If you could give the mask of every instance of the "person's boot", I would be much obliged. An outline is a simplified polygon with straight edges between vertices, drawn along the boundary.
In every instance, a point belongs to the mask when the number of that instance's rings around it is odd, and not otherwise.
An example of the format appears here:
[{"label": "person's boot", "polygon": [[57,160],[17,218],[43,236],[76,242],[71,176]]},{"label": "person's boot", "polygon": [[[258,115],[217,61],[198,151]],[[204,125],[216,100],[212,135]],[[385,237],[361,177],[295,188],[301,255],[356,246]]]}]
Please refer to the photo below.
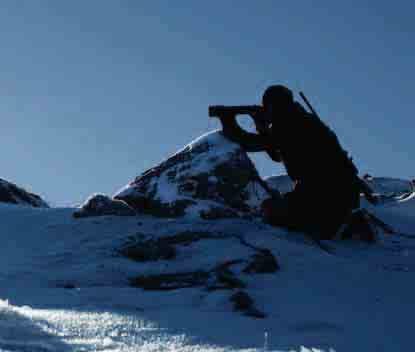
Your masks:
[{"label": "person's boot", "polygon": [[361,240],[366,242],[371,243],[375,242],[377,238],[377,234],[376,225],[371,219],[368,212],[363,209],[359,209],[351,214],[351,215],[341,230],[337,237],[341,239],[354,239]]}]

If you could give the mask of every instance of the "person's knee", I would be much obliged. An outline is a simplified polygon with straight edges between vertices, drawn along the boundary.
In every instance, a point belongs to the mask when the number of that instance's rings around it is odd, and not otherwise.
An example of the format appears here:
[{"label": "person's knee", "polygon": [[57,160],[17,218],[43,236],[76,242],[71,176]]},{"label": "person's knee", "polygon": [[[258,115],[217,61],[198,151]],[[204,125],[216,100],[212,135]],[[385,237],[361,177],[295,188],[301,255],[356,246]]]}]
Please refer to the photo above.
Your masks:
[{"label": "person's knee", "polygon": [[274,215],[282,212],[284,208],[283,200],[281,199],[267,198],[269,199],[264,200],[261,205],[262,214],[267,218],[274,216]]},{"label": "person's knee", "polygon": [[290,225],[291,221],[290,211],[289,211],[287,202],[284,201],[284,199],[273,199],[271,198],[264,201],[261,206],[262,210],[263,218],[265,222],[271,225],[276,226],[286,227]]}]

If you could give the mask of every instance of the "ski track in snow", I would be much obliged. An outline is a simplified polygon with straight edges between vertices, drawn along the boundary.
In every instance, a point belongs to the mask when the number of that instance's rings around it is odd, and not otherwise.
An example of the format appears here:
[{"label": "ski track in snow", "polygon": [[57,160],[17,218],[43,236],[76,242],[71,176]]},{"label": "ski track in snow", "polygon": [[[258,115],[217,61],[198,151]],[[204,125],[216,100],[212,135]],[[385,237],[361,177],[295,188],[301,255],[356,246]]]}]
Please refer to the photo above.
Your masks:
[{"label": "ski track in snow", "polygon": [[[73,208],[37,209],[11,205],[0,205],[0,240],[2,244],[0,259],[0,351],[280,351],[391,351],[411,349],[413,342],[415,251],[415,239],[393,236],[381,236],[379,243],[371,245],[349,241],[328,243],[336,250],[335,256],[324,253],[301,235],[269,227],[260,223],[232,220],[209,222],[182,219],[176,220],[135,217],[119,218],[110,216],[81,219],[72,219]],[[127,237],[137,233],[164,235],[191,229],[217,231],[242,235],[254,245],[269,248],[277,258],[282,269],[274,275],[254,275],[248,281],[248,291],[268,317],[261,320],[252,319],[232,311],[228,300],[229,292],[218,291],[209,294],[199,289],[186,289],[160,293],[144,291],[127,286],[128,278],[138,273],[137,264],[114,254]],[[376,214],[402,232],[415,234],[415,198],[410,197],[403,201],[372,209]],[[219,249],[205,241],[200,249],[201,253],[213,253]],[[64,289],[71,284],[76,288]],[[150,265],[162,265],[162,261]]]}]

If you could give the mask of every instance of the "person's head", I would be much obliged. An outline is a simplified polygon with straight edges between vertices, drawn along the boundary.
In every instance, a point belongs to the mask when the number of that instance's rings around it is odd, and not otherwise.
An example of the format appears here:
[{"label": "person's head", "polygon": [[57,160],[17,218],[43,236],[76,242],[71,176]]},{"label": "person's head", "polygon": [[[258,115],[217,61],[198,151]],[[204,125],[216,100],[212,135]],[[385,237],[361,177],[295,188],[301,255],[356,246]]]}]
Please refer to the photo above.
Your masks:
[{"label": "person's head", "polygon": [[290,106],[294,103],[294,99],[292,91],[286,87],[282,85],[272,85],[267,88],[264,93],[262,99],[262,104],[265,111],[274,114],[278,114],[279,112],[283,112],[287,111]]}]

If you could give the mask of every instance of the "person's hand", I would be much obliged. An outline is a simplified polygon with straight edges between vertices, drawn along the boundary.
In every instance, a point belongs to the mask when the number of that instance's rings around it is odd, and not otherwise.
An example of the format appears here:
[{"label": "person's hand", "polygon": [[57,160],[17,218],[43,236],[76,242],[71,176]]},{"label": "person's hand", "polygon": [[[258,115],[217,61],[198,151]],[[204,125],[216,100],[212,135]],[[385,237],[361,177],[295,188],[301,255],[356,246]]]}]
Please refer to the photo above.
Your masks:
[{"label": "person's hand", "polygon": [[269,125],[266,121],[265,115],[263,111],[257,111],[259,112],[255,112],[251,113],[251,117],[253,118],[257,132],[261,134],[267,134],[269,129]]},{"label": "person's hand", "polygon": [[260,119],[254,119],[255,123],[255,125],[257,132],[261,134],[265,134],[265,135],[269,132],[269,128],[267,123],[264,120]]},{"label": "person's hand", "polygon": [[233,124],[235,123],[236,119],[236,114],[231,112],[227,112],[227,113],[222,114],[218,116],[218,117],[221,122],[222,126]]}]

